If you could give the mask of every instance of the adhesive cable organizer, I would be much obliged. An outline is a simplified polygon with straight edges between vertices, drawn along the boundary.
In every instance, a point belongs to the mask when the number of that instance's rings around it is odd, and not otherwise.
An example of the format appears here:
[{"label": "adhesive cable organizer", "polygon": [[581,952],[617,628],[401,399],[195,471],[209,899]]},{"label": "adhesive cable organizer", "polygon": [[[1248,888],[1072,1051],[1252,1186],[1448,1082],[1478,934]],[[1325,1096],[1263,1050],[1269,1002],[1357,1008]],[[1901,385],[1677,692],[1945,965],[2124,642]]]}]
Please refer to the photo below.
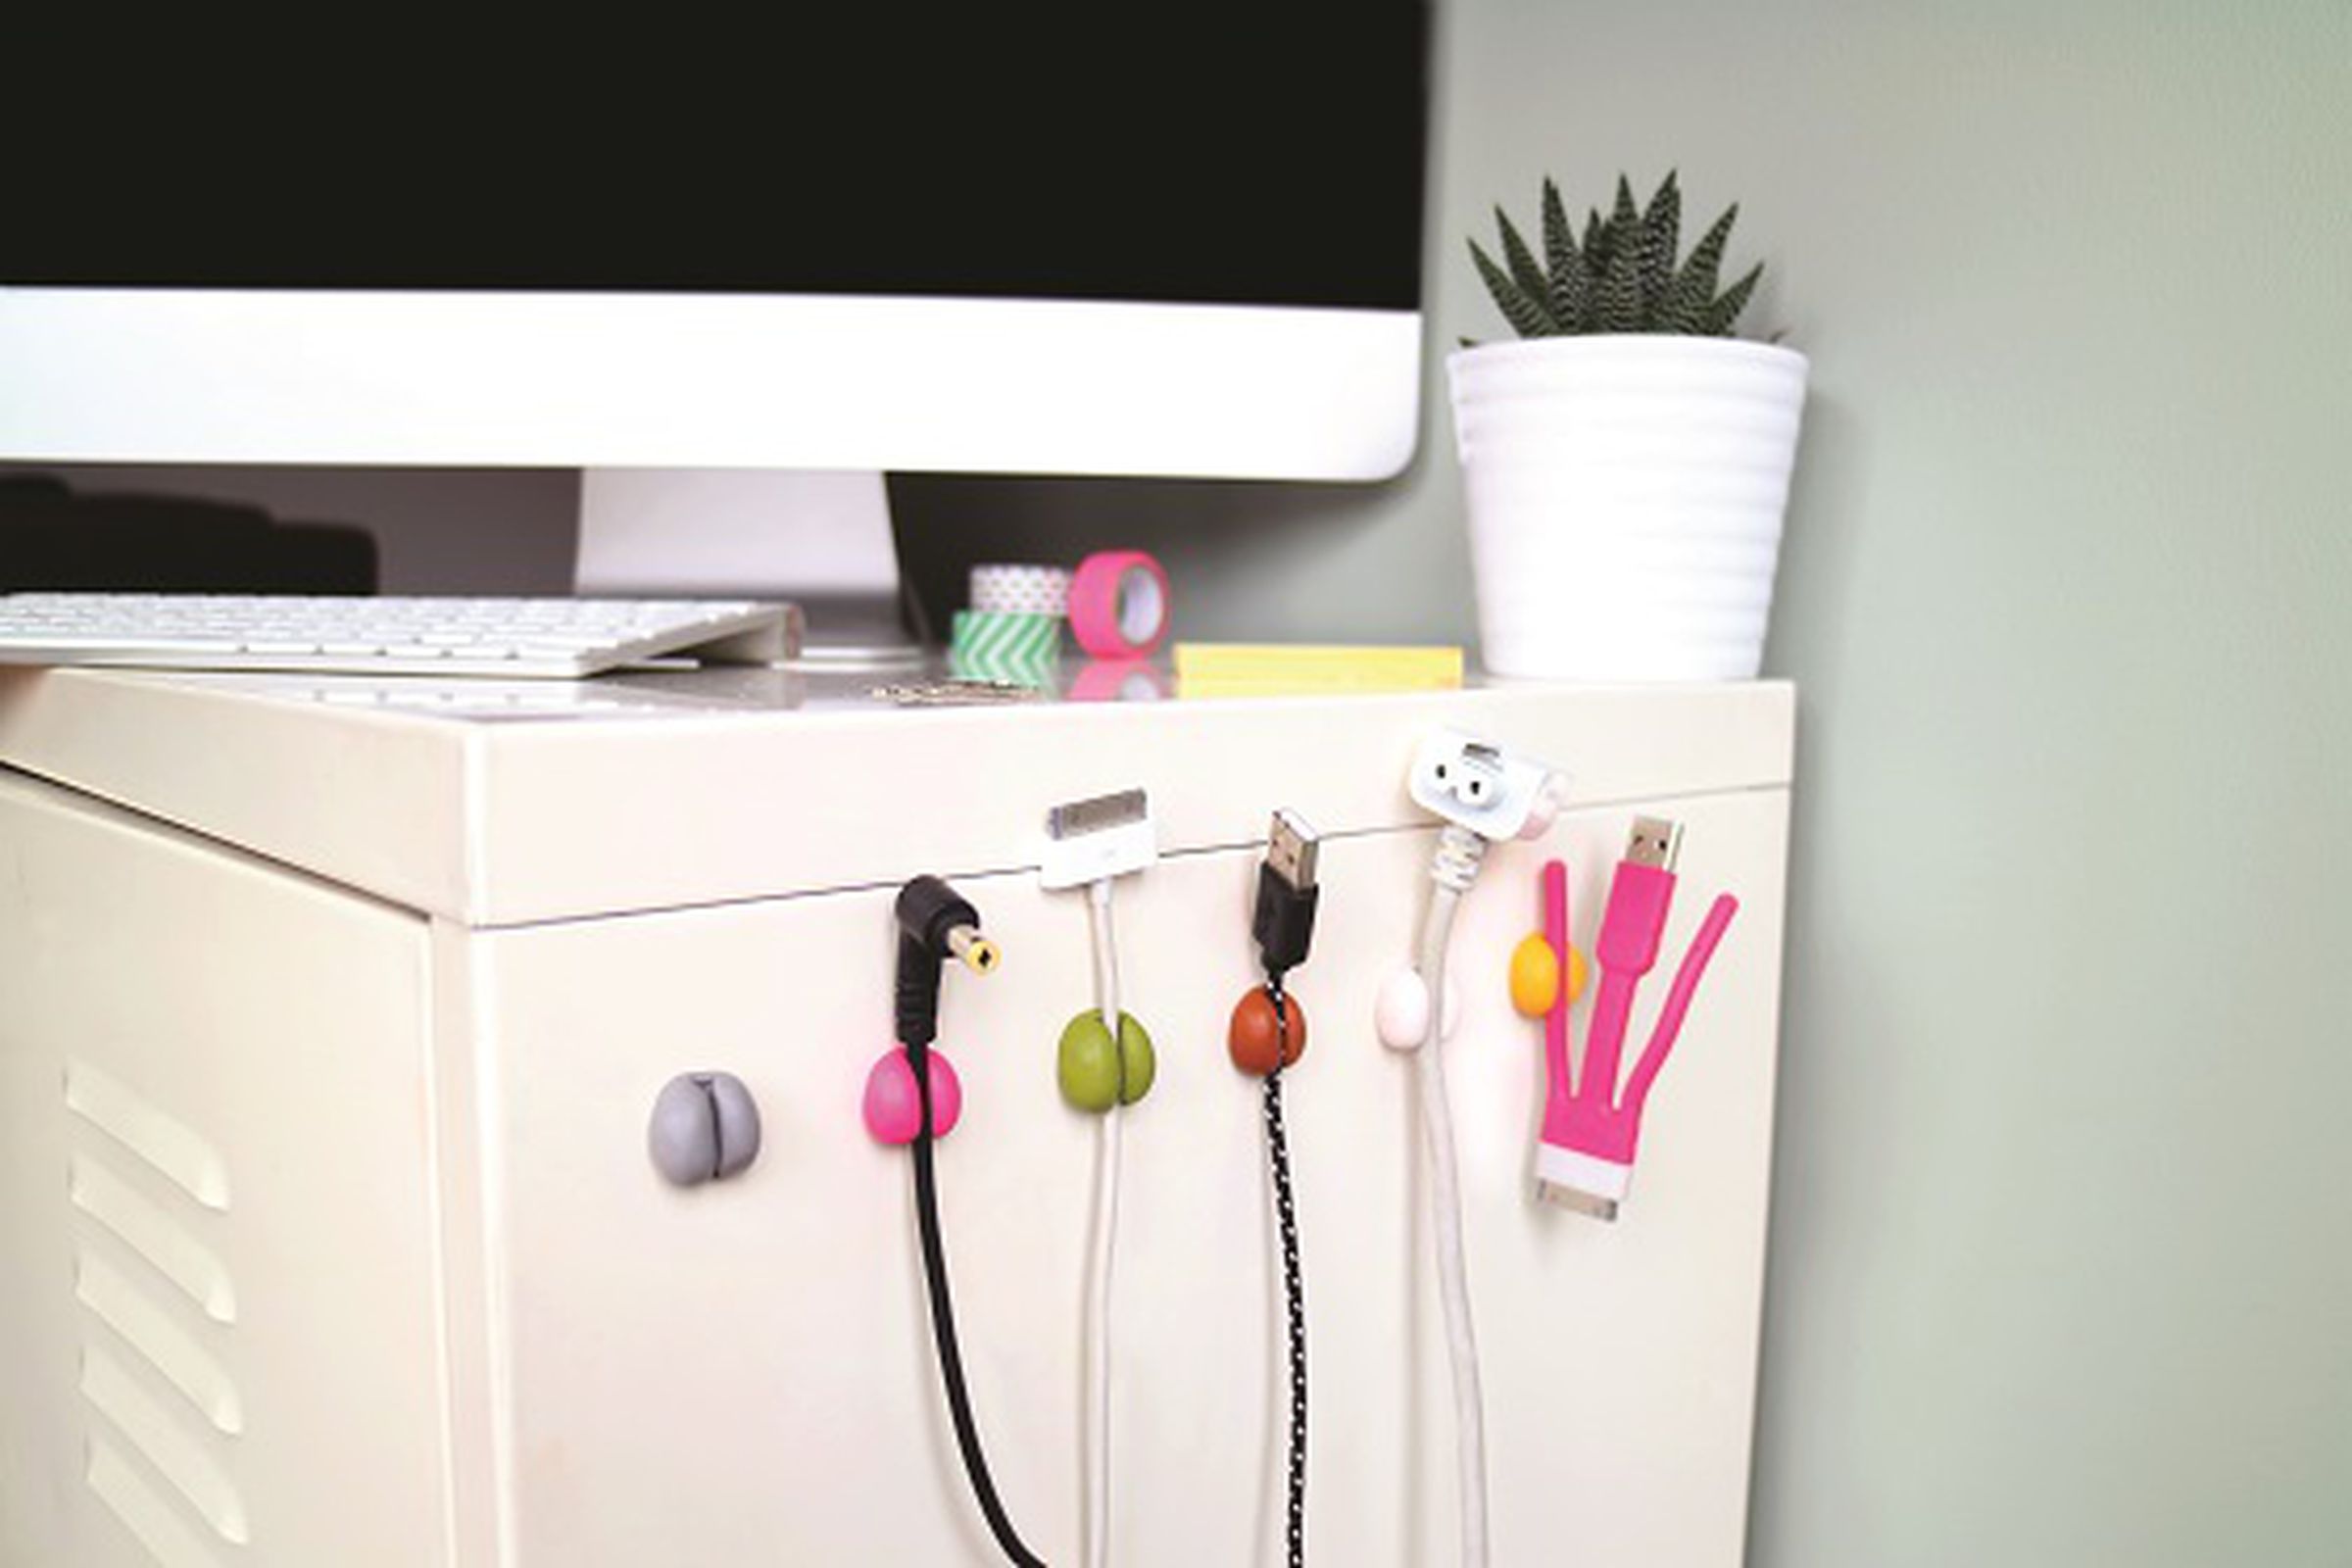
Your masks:
[{"label": "adhesive cable organizer", "polygon": [[1615,868],[1595,949],[1600,976],[1581,1073],[1572,1078],[1569,1010],[1574,989],[1565,865],[1554,859],[1543,868],[1544,937],[1557,958],[1558,982],[1544,1001],[1547,1090],[1537,1162],[1538,1193],[1547,1200],[1612,1221],[1629,1191],[1646,1099],[1677,1039],[1705,969],[1739,906],[1729,893],[1715,899],[1676,972],[1651,1036],[1621,1090],[1619,1084],[1623,1049],[1637,987],[1655,962],[1674,893],[1681,830],[1677,823],[1644,817],[1636,819],[1625,856]]}]

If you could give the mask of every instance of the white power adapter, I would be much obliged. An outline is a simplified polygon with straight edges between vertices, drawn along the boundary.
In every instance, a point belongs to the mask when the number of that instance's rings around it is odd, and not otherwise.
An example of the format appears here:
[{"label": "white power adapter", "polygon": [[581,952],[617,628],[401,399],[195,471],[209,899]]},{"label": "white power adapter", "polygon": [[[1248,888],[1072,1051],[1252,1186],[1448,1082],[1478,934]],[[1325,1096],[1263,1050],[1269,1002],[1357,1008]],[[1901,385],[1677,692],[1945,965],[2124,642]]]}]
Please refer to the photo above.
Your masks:
[{"label": "white power adapter", "polygon": [[1407,786],[1415,805],[1491,842],[1539,838],[1548,831],[1559,810],[1560,777],[1544,763],[1509,753],[1461,731],[1442,728],[1431,733],[1416,756]]}]

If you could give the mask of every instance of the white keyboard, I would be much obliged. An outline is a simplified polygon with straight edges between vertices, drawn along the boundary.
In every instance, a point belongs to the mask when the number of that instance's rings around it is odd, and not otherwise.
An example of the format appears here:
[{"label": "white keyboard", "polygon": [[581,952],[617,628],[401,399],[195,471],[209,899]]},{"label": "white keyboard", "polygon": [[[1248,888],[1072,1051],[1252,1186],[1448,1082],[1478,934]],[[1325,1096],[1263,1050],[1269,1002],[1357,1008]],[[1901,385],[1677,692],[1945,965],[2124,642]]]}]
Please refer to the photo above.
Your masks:
[{"label": "white keyboard", "polygon": [[716,662],[767,662],[797,655],[798,613],[785,605],[740,601],[438,597],[422,598],[157,594],[27,593],[0,596],[0,663],[83,664],[183,668],[574,678],[663,656],[697,656]]}]

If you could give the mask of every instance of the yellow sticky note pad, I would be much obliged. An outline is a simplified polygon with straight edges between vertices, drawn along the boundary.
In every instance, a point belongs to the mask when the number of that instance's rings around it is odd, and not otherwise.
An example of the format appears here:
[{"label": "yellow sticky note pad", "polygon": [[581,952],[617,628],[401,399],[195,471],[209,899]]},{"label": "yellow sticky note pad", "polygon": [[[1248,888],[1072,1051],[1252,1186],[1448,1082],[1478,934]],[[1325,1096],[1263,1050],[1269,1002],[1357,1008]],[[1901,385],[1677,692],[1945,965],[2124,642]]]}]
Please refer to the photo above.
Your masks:
[{"label": "yellow sticky note pad", "polygon": [[1464,682],[1464,655],[1458,646],[1314,645],[1178,643],[1172,652],[1179,698],[1458,689]]}]

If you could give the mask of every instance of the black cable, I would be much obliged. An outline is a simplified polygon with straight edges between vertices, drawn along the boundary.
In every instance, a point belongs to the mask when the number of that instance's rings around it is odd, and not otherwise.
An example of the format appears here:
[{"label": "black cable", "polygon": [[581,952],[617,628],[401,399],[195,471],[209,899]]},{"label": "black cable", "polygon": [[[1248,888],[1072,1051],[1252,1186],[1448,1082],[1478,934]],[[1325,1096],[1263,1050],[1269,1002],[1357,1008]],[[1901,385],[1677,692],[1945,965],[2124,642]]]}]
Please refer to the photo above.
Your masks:
[{"label": "black cable", "polygon": [[[1321,838],[1297,812],[1276,810],[1269,832],[1266,858],[1260,867],[1250,928],[1265,977],[1264,993],[1274,1012],[1275,1036],[1272,1065],[1264,1077],[1263,1106],[1285,1281],[1289,1393],[1286,1544],[1288,1568],[1303,1568],[1308,1412],[1306,1329],[1296,1207],[1281,1091],[1281,1073],[1291,1058],[1291,1011],[1284,985],[1288,971],[1306,960],[1320,893],[1316,875]],[[1298,1019],[1302,1046],[1304,1020]]]},{"label": "black cable", "polygon": [[[1305,1318],[1296,1212],[1281,1092],[1281,1067],[1278,1055],[1276,1067],[1265,1077],[1263,1102],[1285,1281],[1290,1396],[1287,1458],[1288,1491],[1286,1528],[1288,1568],[1302,1568],[1308,1413]],[[1278,1039],[1287,1034],[1286,1001],[1277,981],[1267,987],[1276,1008]]]},{"label": "black cable", "polygon": [[998,1494],[984,1454],[968,1398],[956,1327],[938,1209],[933,1151],[933,1114],[928,1073],[928,1046],[915,1044],[907,1049],[920,1102],[920,1130],[912,1148],[917,1216],[929,1306],[940,1368],[963,1466],[990,1530],[1007,1558],[1022,1568],[1046,1568],[1018,1537]]}]

